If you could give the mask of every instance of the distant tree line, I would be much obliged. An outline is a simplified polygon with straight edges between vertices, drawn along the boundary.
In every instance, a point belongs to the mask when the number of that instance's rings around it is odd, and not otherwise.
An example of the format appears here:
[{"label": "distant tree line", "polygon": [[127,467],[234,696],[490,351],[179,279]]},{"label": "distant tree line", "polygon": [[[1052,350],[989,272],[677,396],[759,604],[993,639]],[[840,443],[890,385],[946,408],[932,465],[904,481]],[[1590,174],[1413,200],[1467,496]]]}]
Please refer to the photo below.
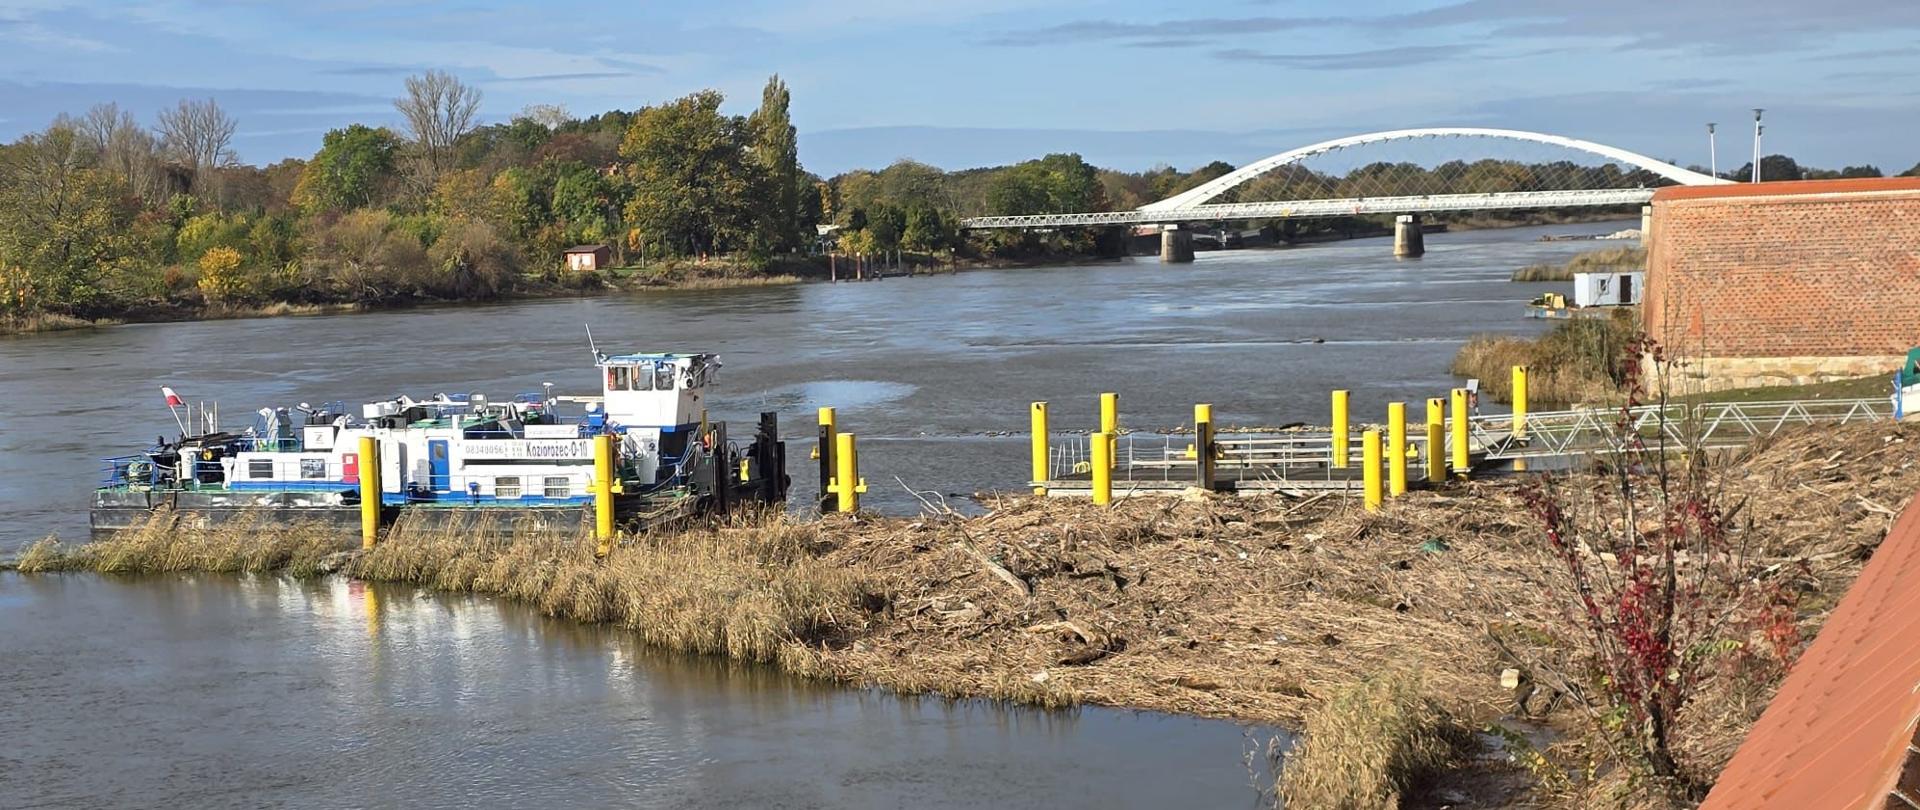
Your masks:
[{"label": "distant tree line", "polygon": [[[721,94],[707,90],[653,106],[576,118],[557,105],[534,105],[504,123],[480,124],[481,92],[446,73],[429,71],[405,80],[397,129],[355,123],[326,133],[313,156],[254,167],[237,161],[231,145],[238,124],[212,99],[181,101],[147,125],[110,103],[0,146],[0,317],[45,313],[95,317],[172,307],[492,298],[542,285],[596,285],[602,279],[567,272],[560,253],[573,244],[607,244],[622,267],[645,257],[716,259],[731,266],[762,268],[778,258],[823,251],[1029,258],[1069,255],[1114,255],[1126,249],[1123,227],[966,232],[964,217],[1131,209],[1187,190],[1234,170],[1226,163],[1125,172],[1091,166],[1077,154],[1055,154],[1008,166],[949,171],[909,160],[821,179],[800,165],[788,86],[777,76],[768,79],[757,107],[745,116],[723,113]],[[1485,160],[1439,164],[1373,163],[1333,175],[1296,168],[1270,173],[1221,198],[1272,199],[1375,195],[1409,187],[1431,193],[1513,190],[1572,176],[1582,183],[1628,185],[1653,179],[1615,167]],[[1873,165],[1834,170],[1805,169],[1784,155],[1763,160],[1764,179],[1881,176]],[[1353,223],[1316,219],[1311,228],[1349,228]],[[1745,180],[1750,167],[1724,175]]]}]

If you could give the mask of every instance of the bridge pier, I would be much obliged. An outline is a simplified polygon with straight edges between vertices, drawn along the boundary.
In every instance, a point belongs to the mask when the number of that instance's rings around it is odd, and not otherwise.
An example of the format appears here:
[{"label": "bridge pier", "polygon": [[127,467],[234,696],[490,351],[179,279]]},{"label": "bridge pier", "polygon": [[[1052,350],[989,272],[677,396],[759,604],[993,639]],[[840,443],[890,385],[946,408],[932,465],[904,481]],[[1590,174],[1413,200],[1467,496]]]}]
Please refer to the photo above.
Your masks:
[{"label": "bridge pier", "polygon": [[1640,243],[1643,248],[1647,247],[1651,242],[1654,216],[1652,205],[1642,205],[1641,210]]},{"label": "bridge pier", "polygon": [[1190,263],[1195,259],[1191,233],[1177,225],[1165,225],[1161,232],[1161,262],[1167,264]]},{"label": "bridge pier", "polygon": [[1394,244],[1394,256],[1404,258],[1421,257],[1424,253],[1424,235],[1419,215],[1414,214],[1396,216]]}]

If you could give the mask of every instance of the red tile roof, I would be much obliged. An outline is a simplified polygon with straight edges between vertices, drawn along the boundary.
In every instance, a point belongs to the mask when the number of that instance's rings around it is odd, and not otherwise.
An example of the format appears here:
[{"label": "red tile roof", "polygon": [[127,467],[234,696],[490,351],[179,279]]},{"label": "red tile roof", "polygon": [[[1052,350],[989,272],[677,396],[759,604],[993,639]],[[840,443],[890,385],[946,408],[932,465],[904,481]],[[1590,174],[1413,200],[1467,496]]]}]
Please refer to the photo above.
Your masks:
[{"label": "red tile roof", "polygon": [[1701,810],[1884,808],[1920,807],[1920,750],[1916,748],[1916,721],[1920,719],[1920,499],[1915,499],[1895,522],[1888,535],[1799,661],[1716,783]]}]

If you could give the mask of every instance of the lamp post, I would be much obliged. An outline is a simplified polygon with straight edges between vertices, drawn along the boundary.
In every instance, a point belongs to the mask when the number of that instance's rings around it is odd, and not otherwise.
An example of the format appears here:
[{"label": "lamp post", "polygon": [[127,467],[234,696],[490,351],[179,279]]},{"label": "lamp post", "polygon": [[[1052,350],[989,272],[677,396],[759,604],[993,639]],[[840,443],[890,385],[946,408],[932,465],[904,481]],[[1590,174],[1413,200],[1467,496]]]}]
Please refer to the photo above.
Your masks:
[{"label": "lamp post", "polygon": [[1757,183],[1761,181],[1761,136],[1763,129],[1761,122],[1764,108],[1753,108],[1754,116],[1754,131],[1751,182]]},{"label": "lamp post", "polygon": [[1710,122],[1706,124],[1706,128],[1709,139],[1710,174],[1717,178],[1717,152],[1715,138],[1716,123]]}]

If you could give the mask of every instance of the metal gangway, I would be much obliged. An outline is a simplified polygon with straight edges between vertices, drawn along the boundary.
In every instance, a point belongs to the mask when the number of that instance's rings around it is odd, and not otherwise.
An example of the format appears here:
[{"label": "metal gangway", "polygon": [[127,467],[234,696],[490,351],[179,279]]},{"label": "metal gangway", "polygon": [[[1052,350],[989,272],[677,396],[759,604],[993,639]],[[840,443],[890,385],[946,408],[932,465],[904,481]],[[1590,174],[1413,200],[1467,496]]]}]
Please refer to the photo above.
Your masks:
[{"label": "metal gangway", "polygon": [[[1512,462],[1540,459],[1572,459],[1623,452],[1631,442],[1643,447],[1665,443],[1675,448],[1731,448],[1799,426],[1889,421],[1895,417],[1890,398],[1748,402],[1672,403],[1623,408],[1599,407],[1528,413],[1518,426],[1512,413],[1476,415],[1467,418],[1467,451],[1473,469],[1510,467]],[[1215,488],[1243,492],[1360,491],[1362,473],[1361,435],[1372,426],[1357,425],[1350,429],[1343,464],[1337,464],[1334,437],[1327,429],[1272,431],[1222,431],[1214,435]],[[1114,438],[1113,486],[1135,492],[1180,491],[1197,485],[1198,452],[1191,432],[1152,433],[1134,430]],[[1090,488],[1092,455],[1089,434],[1057,433],[1048,435],[1047,480],[1033,482],[1051,493],[1080,496]],[[1405,436],[1409,481],[1430,485],[1429,470],[1451,471],[1454,432],[1449,425],[1436,449],[1421,426],[1410,425]],[[1435,451],[1441,453],[1440,465],[1429,464]]]}]

